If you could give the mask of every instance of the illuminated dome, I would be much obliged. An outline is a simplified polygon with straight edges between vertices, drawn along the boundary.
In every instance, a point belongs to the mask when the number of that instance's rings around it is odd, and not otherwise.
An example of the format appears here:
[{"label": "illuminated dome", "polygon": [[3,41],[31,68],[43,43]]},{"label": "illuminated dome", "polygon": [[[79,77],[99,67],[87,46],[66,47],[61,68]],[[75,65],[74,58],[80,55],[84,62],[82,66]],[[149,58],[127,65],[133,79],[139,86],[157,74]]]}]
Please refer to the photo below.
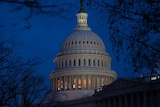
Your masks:
[{"label": "illuminated dome", "polygon": [[99,54],[103,54],[105,55],[106,53],[104,44],[98,35],[93,32],[89,30],[80,30],[75,29],[74,32],[73,32],[68,36],[67,37],[65,40],[62,45],[61,50],[59,55],[62,55],[76,53],[74,54],[79,53],[83,54],[88,53]]},{"label": "illuminated dome", "polygon": [[93,95],[95,90],[99,90],[105,85],[107,85],[111,83],[116,79],[116,75],[115,71],[111,70],[111,59],[107,52],[106,52],[104,44],[100,37],[95,33],[91,31],[92,30],[88,27],[87,20],[88,14],[84,12],[83,6],[81,1],[81,7],[79,12],[77,15],[77,25],[73,32],[69,35],[66,38],[62,44],[60,51],[54,60],[56,67],[55,71],[50,73],[51,89],[51,90],[54,100],[59,101],[63,101],[77,99],[87,97]]}]

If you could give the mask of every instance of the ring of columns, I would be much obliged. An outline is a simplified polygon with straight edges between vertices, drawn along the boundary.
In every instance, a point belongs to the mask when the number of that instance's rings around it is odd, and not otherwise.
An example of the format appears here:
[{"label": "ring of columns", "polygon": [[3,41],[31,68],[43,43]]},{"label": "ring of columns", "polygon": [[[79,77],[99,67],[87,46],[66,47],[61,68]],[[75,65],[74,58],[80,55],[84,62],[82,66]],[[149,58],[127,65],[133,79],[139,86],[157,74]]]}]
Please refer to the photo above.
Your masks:
[{"label": "ring of columns", "polygon": [[93,72],[95,71],[89,72],[84,72],[78,73],[78,70],[77,73],[74,73],[74,71],[69,71],[71,72],[67,72],[62,74],[62,72],[54,73],[51,77],[51,90],[53,93],[58,91],[71,90],[90,90],[99,89],[103,87],[105,85],[109,84],[115,80],[115,74],[113,73],[107,72],[111,74],[110,75],[106,74],[106,72],[101,73]]},{"label": "ring of columns", "polygon": [[[106,72],[101,71],[100,73],[93,71],[68,71],[66,72],[53,72],[51,76],[50,75],[51,81],[51,88],[52,94],[56,96],[54,96],[55,100],[69,100],[81,98],[88,96],[90,96],[94,94],[94,90],[97,89],[97,90],[101,90],[101,88],[105,85],[112,83],[115,79],[115,73],[110,71]],[[66,96],[68,97],[65,97]]]}]

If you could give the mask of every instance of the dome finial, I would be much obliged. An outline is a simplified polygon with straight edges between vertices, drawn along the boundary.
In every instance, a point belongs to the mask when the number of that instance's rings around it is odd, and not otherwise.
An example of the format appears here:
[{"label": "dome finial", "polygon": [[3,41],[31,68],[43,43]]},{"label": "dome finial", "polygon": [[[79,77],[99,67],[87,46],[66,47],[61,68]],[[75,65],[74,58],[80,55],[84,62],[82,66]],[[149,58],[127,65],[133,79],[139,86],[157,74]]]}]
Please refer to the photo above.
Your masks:
[{"label": "dome finial", "polygon": [[80,0],[80,9],[79,13],[85,13],[85,11],[83,5],[83,0]]}]

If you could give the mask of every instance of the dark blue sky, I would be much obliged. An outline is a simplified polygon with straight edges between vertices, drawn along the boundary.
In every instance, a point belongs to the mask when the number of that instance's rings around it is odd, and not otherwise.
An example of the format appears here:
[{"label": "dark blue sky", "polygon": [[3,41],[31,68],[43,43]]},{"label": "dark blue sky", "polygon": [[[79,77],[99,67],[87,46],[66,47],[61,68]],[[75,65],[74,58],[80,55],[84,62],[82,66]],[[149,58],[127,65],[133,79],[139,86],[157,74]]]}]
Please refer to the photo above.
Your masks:
[{"label": "dark blue sky", "polygon": [[[0,25],[2,26],[0,32],[2,32],[1,35],[6,37],[10,37],[15,40],[20,46],[19,45],[17,52],[16,50],[16,55],[22,56],[25,58],[34,57],[38,57],[44,59],[48,58],[46,59],[42,65],[38,69],[40,73],[44,75],[48,82],[49,82],[49,73],[55,70],[53,60],[56,56],[60,50],[61,45],[67,35],[71,33],[76,25],[77,24],[76,19],[76,14],[79,10],[79,1],[75,2],[75,6],[72,11],[67,14],[70,17],[68,21],[63,18],[58,16],[57,17],[53,16],[41,15],[35,15],[29,19],[29,23],[31,24],[31,28],[29,29],[22,29],[28,24],[22,19],[26,12],[13,12],[11,11],[11,7],[6,4],[1,5],[0,10]],[[114,57],[115,55],[112,49],[112,45],[109,39],[109,35],[107,27],[107,19],[102,19],[100,14],[98,12],[92,11],[88,8],[84,7],[89,16],[88,17],[88,24],[91,28],[93,32],[97,33],[100,36],[104,43],[107,51],[110,55],[112,59],[112,69],[116,71],[119,77],[125,77],[129,75],[130,74],[124,74],[122,67],[123,66],[122,62],[117,62]]]}]

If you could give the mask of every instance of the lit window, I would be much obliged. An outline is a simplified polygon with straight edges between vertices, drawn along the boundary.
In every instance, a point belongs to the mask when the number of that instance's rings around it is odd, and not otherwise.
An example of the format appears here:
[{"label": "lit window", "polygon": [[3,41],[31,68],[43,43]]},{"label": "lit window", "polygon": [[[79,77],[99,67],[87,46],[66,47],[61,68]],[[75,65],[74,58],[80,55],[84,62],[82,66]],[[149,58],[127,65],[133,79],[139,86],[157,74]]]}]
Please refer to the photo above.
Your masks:
[{"label": "lit window", "polygon": [[81,89],[81,78],[79,76],[78,81],[78,88]]},{"label": "lit window", "polygon": [[61,83],[59,79],[58,82],[58,86],[57,90],[59,91],[61,87]]},{"label": "lit window", "polygon": [[86,88],[86,78],[83,78],[83,86],[85,90]]}]

